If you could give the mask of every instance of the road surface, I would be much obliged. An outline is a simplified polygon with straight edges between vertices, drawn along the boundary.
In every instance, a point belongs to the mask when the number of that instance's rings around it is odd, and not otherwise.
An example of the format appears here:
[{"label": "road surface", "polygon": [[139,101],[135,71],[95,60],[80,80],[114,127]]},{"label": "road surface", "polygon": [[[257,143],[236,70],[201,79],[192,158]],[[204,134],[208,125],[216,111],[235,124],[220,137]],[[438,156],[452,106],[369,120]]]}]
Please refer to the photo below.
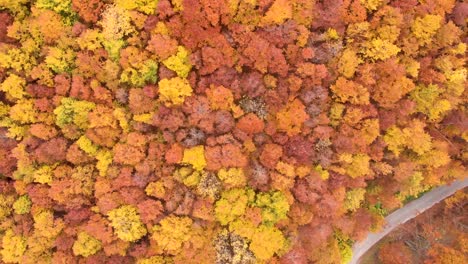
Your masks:
[{"label": "road surface", "polygon": [[430,208],[435,204],[443,200],[457,191],[468,186],[468,178],[463,180],[459,180],[447,185],[436,188],[425,194],[419,199],[412,201],[403,207],[395,211],[386,217],[386,226],[378,233],[370,233],[366,239],[353,245],[353,257],[349,264],[358,264],[361,256],[369,250],[372,246],[389,233],[395,228],[413,218],[419,214]]}]

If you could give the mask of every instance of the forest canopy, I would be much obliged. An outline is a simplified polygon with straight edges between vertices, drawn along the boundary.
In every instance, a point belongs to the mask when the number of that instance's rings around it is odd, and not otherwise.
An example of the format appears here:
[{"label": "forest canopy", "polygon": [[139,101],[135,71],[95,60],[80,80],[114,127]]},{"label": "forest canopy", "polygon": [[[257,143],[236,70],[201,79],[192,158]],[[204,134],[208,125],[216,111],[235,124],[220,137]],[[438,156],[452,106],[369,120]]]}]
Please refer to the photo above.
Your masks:
[{"label": "forest canopy", "polygon": [[[387,214],[434,187],[466,177],[468,127],[466,77],[466,55],[468,3],[452,0],[225,0],[0,0],[0,263],[133,263],[147,264],[192,263],[279,263],[345,263],[352,257],[351,245],[381,227]],[[382,259],[404,246],[391,244],[381,251]]]}]

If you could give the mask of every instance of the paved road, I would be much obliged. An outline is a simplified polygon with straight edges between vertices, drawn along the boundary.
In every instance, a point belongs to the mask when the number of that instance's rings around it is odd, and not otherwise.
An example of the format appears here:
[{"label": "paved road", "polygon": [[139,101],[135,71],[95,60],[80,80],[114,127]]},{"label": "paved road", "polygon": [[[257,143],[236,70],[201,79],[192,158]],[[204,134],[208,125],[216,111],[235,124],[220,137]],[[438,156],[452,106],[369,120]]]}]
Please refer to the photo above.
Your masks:
[{"label": "paved road", "polygon": [[468,186],[468,179],[453,182],[452,184],[447,185],[436,188],[425,194],[420,198],[409,203],[403,207],[395,211],[386,217],[386,226],[378,233],[370,233],[366,239],[353,245],[353,257],[349,264],[358,264],[360,257],[376,243],[395,228],[418,215],[419,214],[430,208],[435,204],[443,200],[457,191]]}]

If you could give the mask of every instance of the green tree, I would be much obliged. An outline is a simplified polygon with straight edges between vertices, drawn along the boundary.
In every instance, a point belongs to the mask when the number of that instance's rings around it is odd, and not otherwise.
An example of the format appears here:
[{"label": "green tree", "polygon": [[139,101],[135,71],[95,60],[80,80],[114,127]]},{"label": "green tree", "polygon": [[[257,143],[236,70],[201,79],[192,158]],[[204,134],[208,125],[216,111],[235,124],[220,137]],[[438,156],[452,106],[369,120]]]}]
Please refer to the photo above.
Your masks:
[{"label": "green tree", "polygon": [[94,103],[86,101],[82,101],[67,97],[62,98],[60,106],[59,106],[53,111],[56,116],[56,125],[62,128],[67,125],[71,124],[75,124],[77,126],[82,129],[86,129],[89,125],[88,117],[88,113],[96,107]]}]

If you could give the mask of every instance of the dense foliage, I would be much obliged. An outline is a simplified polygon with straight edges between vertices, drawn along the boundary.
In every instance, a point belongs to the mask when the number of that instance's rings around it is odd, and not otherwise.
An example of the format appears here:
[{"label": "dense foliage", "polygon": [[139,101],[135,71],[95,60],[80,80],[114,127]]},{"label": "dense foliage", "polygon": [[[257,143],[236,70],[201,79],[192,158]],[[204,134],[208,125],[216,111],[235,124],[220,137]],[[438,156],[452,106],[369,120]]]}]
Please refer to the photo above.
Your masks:
[{"label": "dense foliage", "polygon": [[467,3],[453,0],[136,0],[0,0],[0,258],[6,263],[342,263],[351,258],[351,244],[381,226],[387,213],[432,187],[465,177],[467,157],[466,75]]}]

